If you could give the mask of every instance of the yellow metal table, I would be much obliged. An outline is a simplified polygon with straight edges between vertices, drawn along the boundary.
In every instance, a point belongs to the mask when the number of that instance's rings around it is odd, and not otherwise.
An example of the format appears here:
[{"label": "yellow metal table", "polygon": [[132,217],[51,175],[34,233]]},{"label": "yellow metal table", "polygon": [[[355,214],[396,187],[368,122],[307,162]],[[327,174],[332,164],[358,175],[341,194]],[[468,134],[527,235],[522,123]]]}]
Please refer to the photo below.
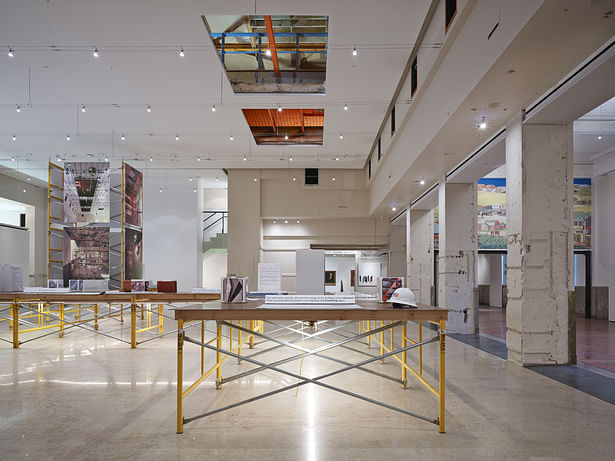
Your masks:
[{"label": "yellow metal table", "polygon": [[[175,318],[178,322],[177,363],[177,433],[181,434],[186,423],[306,384],[314,384],[436,424],[440,433],[445,433],[445,323],[449,315],[446,309],[423,305],[413,309],[393,308],[390,303],[358,302],[358,308],[350,308],[344,305],[310,306],[265,306],[262,300],[239,304],[229,304],[217,302],[175,308]],[[407,373],[411,374],[439,400],[438,418],[431,418],[389,405],[323,382],[323,379],[353,369],[357,369],[399,382],[405,389]],[[287,386],[201,414],[187,418],[183,416],[183,400],[210,375],[216,373],[216,389],[228,382],[264,370],[271,370],[298,379],[298,383]],[[303,332],[274,322],[277,321],[337,321],[358,323],[358,334],[336,341],[330,341],[324,346],[310,350],[264,333],[265,321],[283,329],[303,334]],[[338,362],[346,366],[333,372],[311,378],[279,368],[281,364],[300,359],[312,355]],[[380,345],[380,354],[358,363],[352,364],[324,354],[326,350],[362,339]],[[256,337],[277,344],[270,350],[285,346],[298,350],[299,354],[271,363],[265,363],[254,358],[261,351],[248,355],[242,354],[242,347],[246,342],[251,348]],[[201,372],[199,378],[184,390],[183,375],[183,360],[185,343],[195,344],[201,348]],[[439,342],[439,374],[437,387],[429,383],[422,374],[422,346],[432,342]],[[364,366],[388,357],[393,357],[401,364],[401,379],[389,377]],[[222,379],[222,364],[230,356],[257,366],[253,369]],[[188,337],[185,330],[186,323],[201,321],[201,338]],[[407,363],[407,351],[415,348],[419,350],[418,370]],[[213,339],[205,341],[205,321],[216,321],[216,332]],[[419,322],[418,338],[408,338],[406,326],[407,321]],[[204,364],[204,350],[215,351],[216,363],[206,371]],[[423,323],[436,324],[436,335],[428,339],[423,339]],[[394,327],[402,327],[402,347],[394,349],[393,332]],[[226,350],[222,344],[222,327],[229,328],[229,346]],[[390,345],[385,344],[384,335],[387,330],[391,333]],[[348,324],[344,323],[324,331],[333,331]],[[237,332],[236,341],[233,340],[233,331]],[[321,332],[307,336],[316,337]]]}]

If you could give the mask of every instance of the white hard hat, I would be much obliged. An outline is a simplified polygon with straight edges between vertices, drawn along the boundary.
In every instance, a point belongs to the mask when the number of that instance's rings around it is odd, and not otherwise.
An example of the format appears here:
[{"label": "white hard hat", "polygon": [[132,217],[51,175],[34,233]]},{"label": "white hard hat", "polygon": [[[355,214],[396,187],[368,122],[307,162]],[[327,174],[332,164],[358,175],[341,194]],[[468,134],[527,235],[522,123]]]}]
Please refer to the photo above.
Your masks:
[{"label": "white hard hat", "polygon": [[390,301],[391,301],[394,307],[418,307],[416,303],[416,298],[413,292],[408,288],[397,288],[391,297]]}]

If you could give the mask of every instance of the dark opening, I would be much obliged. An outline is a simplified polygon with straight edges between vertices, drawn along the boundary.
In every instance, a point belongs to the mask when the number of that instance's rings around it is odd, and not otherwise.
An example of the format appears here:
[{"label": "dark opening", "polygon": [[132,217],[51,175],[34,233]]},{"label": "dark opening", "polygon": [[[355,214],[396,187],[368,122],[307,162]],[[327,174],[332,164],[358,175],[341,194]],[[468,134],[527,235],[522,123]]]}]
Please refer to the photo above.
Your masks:
[{"label": "dark opening", "polygon": [[372,168],[371,165],[372,158],[370,157],[368,161],[368,179],[371,179]]},{"label": "dark opening", "polygon": [[381,138],[378,138],[378,147],[377,145],[378,153],[378,161],[380,161],[381,157]]},{"label": "dark opening", "polygon": [[393,136],[395,131],[395,106],[393,106],[390,119],[391,119],[391,136]]},{"label": "dark opening", "polygon": [[413,97],[417,89],[418,85],[417,61],[417,57],[416,56],[412,64],[411,73],[411,97]]},{"label": "dark opening", "polygon": [[316,168],[306,168],[305,171],[305,185],[318,185],[319,183],[319,170]]},{"label": "dark opening", "polygon": [[26,215],[25,213],[21,213],[20,216],[20,227],[26,227]]},{"label": "dark opening", "polygon": [[448,30],[456,14],[457,10],[457,0],[445,0],[445,31],[449,31]]}]

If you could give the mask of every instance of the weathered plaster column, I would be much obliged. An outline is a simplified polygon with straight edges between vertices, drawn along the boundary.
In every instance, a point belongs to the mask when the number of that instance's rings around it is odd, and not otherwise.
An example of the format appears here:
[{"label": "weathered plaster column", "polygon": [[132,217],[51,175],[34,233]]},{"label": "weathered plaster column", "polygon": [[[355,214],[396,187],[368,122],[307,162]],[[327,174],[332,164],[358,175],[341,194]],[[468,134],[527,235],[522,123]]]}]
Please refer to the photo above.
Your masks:
[{"label": "weathered plaster column", "polygon": [[[592,317],[615,321],[615,240],[612,235],[615,228],[615,214],[614,210],[615,198],[615,172],[605,174],[599,170],[600,176],[592,177],[592,257],[593,261],[592,278],[593,285],[592,302]],[[615,156],[614,154],[612,166],[615,166]]]},{"label": "weathered plaster column", "polygon": [[521,113],[506,127],[508,267],[507,341],[508,359],[524,365],[541,364],[565,364],[575,359],[574,330],[575,311],[573,291],[572,208],[573,172],[572,125],[523,125]]},{"label": "weathered plaster column", "polygon": [[451,184],[441,180],[439,188],[439,224],[438,305],[449,309],[449,320],[447,324],[447,330],[454,333],[478,333],[478,296],[476,286],[476,271],[477,239],[476,235],[477,219],[476,213],[477,195],[475,184]]},{"label": "weathered plaster column", "polygon": [[433,273],[433,210],[411,210],[409,209],[406,216],[406,236],[407,242],[406,246],[407,272],[407,282],[408,286],[414,293],[419,303],[432,305]]}]

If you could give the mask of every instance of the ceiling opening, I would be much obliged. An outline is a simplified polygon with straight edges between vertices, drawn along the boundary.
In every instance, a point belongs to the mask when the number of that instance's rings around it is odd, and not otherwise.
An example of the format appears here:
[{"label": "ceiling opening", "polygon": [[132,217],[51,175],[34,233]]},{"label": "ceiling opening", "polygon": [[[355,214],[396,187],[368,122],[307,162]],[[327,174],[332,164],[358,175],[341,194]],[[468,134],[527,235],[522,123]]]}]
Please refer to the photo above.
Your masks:
[{"label": "ceiling opening", "polygon": [[257,145],[323,145],[324,120],[324,109],[285,109],[281,110],[274,109],[243,109],[243,113],[253,135]]},{"label": "ceiling opening", "polygon": [[298,93],[325,94],[328,29],[328,16],[262,15],[207,15],[202,18],[225,69],[233,89],[235,93]]}]

